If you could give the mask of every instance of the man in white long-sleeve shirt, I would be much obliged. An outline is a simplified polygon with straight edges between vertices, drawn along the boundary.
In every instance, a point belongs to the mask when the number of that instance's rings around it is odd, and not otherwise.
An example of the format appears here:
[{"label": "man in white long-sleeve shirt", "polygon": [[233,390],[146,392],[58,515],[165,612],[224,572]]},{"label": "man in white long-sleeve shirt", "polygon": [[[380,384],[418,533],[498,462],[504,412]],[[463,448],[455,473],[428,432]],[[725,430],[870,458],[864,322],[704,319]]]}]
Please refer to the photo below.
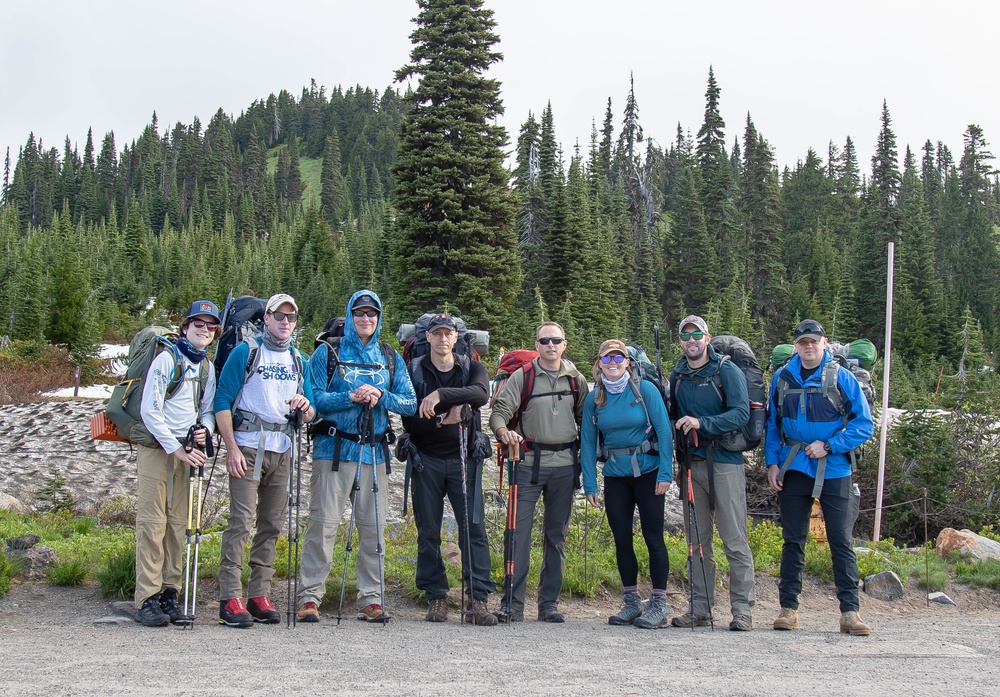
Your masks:
[{"label": "man in white long-sleeve shirt", "polygon": [[[139,621],[146,626],[161,626],[186,621],[177,601],[182,575],[184,535],[188,500],[187,490],[190,468],[203,465],[207,456],[198,448],[185,449],[184,443],[192,426],[203,426],[194,430],[196,445],[204,446],[215,427],[213,404],[216,388],[214,368],[206,356],[208,347],[221,330],[218,308],[210,301],[200,300],[193,303],[180,327],[176,351],[162,350],[151,362],[144,381],[140,412],[144,426],[158,443],[158,447],[137,446],[136,584],[134,597]],[[170,384],[179,380],[181,385],[168,395]]]}]

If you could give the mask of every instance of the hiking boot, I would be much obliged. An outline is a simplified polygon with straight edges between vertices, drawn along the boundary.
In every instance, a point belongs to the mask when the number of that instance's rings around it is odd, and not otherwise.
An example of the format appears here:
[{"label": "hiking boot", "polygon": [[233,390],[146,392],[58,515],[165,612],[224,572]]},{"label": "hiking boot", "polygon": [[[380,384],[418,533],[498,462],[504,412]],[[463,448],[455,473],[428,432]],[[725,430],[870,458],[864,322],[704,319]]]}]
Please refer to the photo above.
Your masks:
[{"label": "hiking boot", "polygon": [[424,620],[430,622],[444,622],[447,620],[448,610],[446,598],[437,598],[428,600],[428,610]]},{"label": "hiking boot", "polygon": [[673,618],[670,623],[673,627],[688,628],[706,626],[708,626],[712,623],[710,617],[705,615],[695,615],[690,612]]},{"label": "hiking boot", "polygon": [[669,626],[668,617],[668,607],[665,596],[655,595],[650,598],[648,608],[632,623],[635,627],[648,629],[663,628]]},{"label": "hiking boot", "polygon": [[840,626],[840,632],[849,634],[855,636],[867,636],[871,634],[871,627],[861,619],[857,611],[849,611],[841,613]]},{"label": "hiking boot", "polygon": [[159,594],[158,599],[161,611],[169,617],[170,623],[175,624],[188,624],[192,623],[194,618],[184,614],[177,602],[178,596],[177,590],[173,588],[166,588]]},{"label": "hiking boot", "polygon": [[488,611],[486,601],[473,599],[468,604],[465,615],[465,622],[474,624],[478,626],[495,626],[498,622],[498,618],[493,614]]},{"label": "hiking boot", "polygon": [[744,614],[736,614],[733,618],[729,625],[729,629],[732,631],[752,631],[753,628],[751,616]]},{"label": "hiking boot", "polygon": [[389,613],[383,609],[381,605],[377,603],[372,603],[358,610],[357,620],[372,622],[387,622],[390,618]]},{"label": "hiking boot", "polygon": [[523,612],[516,612],[502,606],[494,615],[500,623],[505,623],[524,622]]},{"label": "hiking boot", "polygon": [[248,611],[241,597],[238,597],[220,601],[219,623],[227,626],[239,628],[248,628],[252,626],[254,622],[254,618]]},{"label": "hiking boot", "polygon": [[609,617],[608,624],[618,626],[630,625],[643,614],[645,604],[637,593],[633,592],[624,593],[622,607],[617,614]]},{"label": "hiking boot", "polygon": [[319,614],[317,604],[312,601],[307,601],[300,606],[297,615],[297,622],[314,623],[319,622]]},{"label": "hiking boot", "polygon": [[552,607],[550,608],[539,608],[538,613],[538,621],[542,622],[557,623],[564,623],[564,617],[556,608]]},{"label": "hiking boot", "polygon": [[147,627],[157,627],[166,626],[170,621],[170,617],[161,609],[158,594],[146,599],[136,613],[136,621]]},{"label": "hiking boot", "polygon": [[271,600],[266,596],[250,598],[247,603],[247,610],[250,614],[255,622],[266,624],[278,624],[281,620],[281,615]]},{"label": "hiking boot", "polygon": [[798,628],[797,617],[797,611],[789,608],[781,608],[779,616],[773,621],[773,630],[793,630]]}]

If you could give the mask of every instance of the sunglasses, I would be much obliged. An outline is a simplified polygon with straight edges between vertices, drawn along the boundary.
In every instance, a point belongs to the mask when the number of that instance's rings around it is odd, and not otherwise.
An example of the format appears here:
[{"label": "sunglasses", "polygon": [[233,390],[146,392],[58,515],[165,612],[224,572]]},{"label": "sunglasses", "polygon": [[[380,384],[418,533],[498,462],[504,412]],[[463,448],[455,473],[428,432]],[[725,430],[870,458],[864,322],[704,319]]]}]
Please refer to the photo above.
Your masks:
[{"label": "sunglasses", "polygon": [[564,337],[542,337],[537,339],[537,343],[544,345],[554,344],[556,345],[560,344],[564,341]]},{"label": "sunglasses", "polygon": [[379,312],[376,310],[363,310],[359,309],[352,311],[352,316],[358,318],[363,317],[374,318],[378,316]]},{"label": "sunglasses", "polygon": [[692,339],[696,340],[700,340],[705,336],[704,332],[700,331],[695,331],[693,332],[681,332],[679,336],[682,341],[688,341]]},{"label": "sunglasses", "polygon": [[617,364],[623,363],[626,358],[624,355],[616,353],[599,357],[600,361],[604,364],[610,364],[613,362]]},{"label": "sunglasses", "polygon": [[289,323],[294,323],[298,321],[299,315],[296,313],[289,313],[278,311],[272,311],[272,315],[276,321],[280,322],[287,319]]},{"label": "sunglasses", "polygon": [[203,320],[198,319],[194,319],[190,322],[195,328],[200,329],[206,329],[206,328],[210,331],[215,331],[219,329],[220,325],[219,323],[211,322]]}]

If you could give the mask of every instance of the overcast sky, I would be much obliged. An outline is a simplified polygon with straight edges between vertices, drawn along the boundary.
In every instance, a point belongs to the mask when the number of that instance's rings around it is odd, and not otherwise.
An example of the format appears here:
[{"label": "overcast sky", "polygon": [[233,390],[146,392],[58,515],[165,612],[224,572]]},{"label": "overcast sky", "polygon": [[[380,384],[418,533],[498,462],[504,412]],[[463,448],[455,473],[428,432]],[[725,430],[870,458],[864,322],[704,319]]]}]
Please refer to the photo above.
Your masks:
[{"label": "overcast sky", "polygon": [[[538,115],[551,100],[558,138],[569,155],[577,140],[586,151],[593,121],[599,126],[610,96],[618,130],[632,72],[644,132],[666,147],[673,140],[678,122],[695,135],[702,122],[707,74],[711,64],[719,84],[728,145],[742,137],[748,111],[760,133],[774,146],[779,165],[794,165],[812,146],[825,158],[828,141],[841,145],[851,135],[866,173],[879,129],[882,101],[887,100],[902,157],[907,143],[918,151],[926,140],[943,141],[958,156],[967,124],[980,124],[993,152],[1000,153],[1000,106],[997,43],[1000,3],[995,0],[843,0],[837,4],[794,0],[638,1],[485,0],[495,17],[505,60],[487,74],[502,82],[506,126],[513,142],[529,111]],[[0,153],[9,146],[14,159],[30,133],[61,150],[66,135],[82,150],[88,127],[93,127],[97,148],[105,132],[114,130],[118,149],[137,137],[155,109],[162,130],[179,120],[187,124],[197,115],[205,124],[219,107],[235,117],[254,100],[285,88],[297,95],[312,77],[320,84],[388,88],[394,70],[408,61],[416,0],[196,0],[154,3],[137,0],[4,0],[0,48]]]}]

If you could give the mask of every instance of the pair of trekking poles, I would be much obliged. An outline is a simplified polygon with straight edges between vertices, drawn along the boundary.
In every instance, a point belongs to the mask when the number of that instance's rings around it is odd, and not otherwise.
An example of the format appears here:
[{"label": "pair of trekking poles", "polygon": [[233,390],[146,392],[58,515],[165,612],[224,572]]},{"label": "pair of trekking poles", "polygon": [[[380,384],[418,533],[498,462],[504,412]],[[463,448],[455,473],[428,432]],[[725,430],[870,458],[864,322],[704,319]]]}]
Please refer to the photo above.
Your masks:
[{"label": "pair of trekking poles", "polygon": [[687,539],[688,547],[689,610],[691,621],[691,630],[695,630],[694,599],[694,544],[696,543],[702,572],[703,580],[709,611],[709,621],[714,632],[714,618],[710,598],[710,590],[708,586],[706,566],[700,533],[698,526],[693,483],[691,461],[691,451],[698,446],[698,438],[697,431],[693,429],[681,435],[679,441],[681,457],[682,474],[681,478],[682,496],[686,498],[689,520]]},{"label": "pair of trekking poles", "polygon": [[351,501],[351,508],[337,618],[338,626],[343,618],[342,613],[348,567],[351,551],[357,504],[357,498],[360,491],[361,481],[362,455],[364,444],[368,443],[371,449],[372,470],[372,490],[374,502],[376,537],[376,554],[378,558],[381,608],[381,620],[383,629],[388,621],[385,612],[385,592],[383,547],[382,542],[377,475],[375,468],[377,467],[374,438],[374,416],[371,404],[364,404],[358,427],[360,451],[353,485],[350,493]]},{"label": "pair of trekking poles", "polygon": [[[196,612],[199,548],[202,535],[202,516],[204,501],[204,465],[190,467],[188,483],[188,501],[187,512],[184,592],[183,610],[184,618],[178,623],[184,628],[193,628]],[[204,426],[191,426],[183,444],[184,452],[190,452],[195,448],[199,449],[209,458],[214,456],[215,450],[211,435]],[[205,445],[198,445],[195,439],[198,430],[205,430]]]}]

